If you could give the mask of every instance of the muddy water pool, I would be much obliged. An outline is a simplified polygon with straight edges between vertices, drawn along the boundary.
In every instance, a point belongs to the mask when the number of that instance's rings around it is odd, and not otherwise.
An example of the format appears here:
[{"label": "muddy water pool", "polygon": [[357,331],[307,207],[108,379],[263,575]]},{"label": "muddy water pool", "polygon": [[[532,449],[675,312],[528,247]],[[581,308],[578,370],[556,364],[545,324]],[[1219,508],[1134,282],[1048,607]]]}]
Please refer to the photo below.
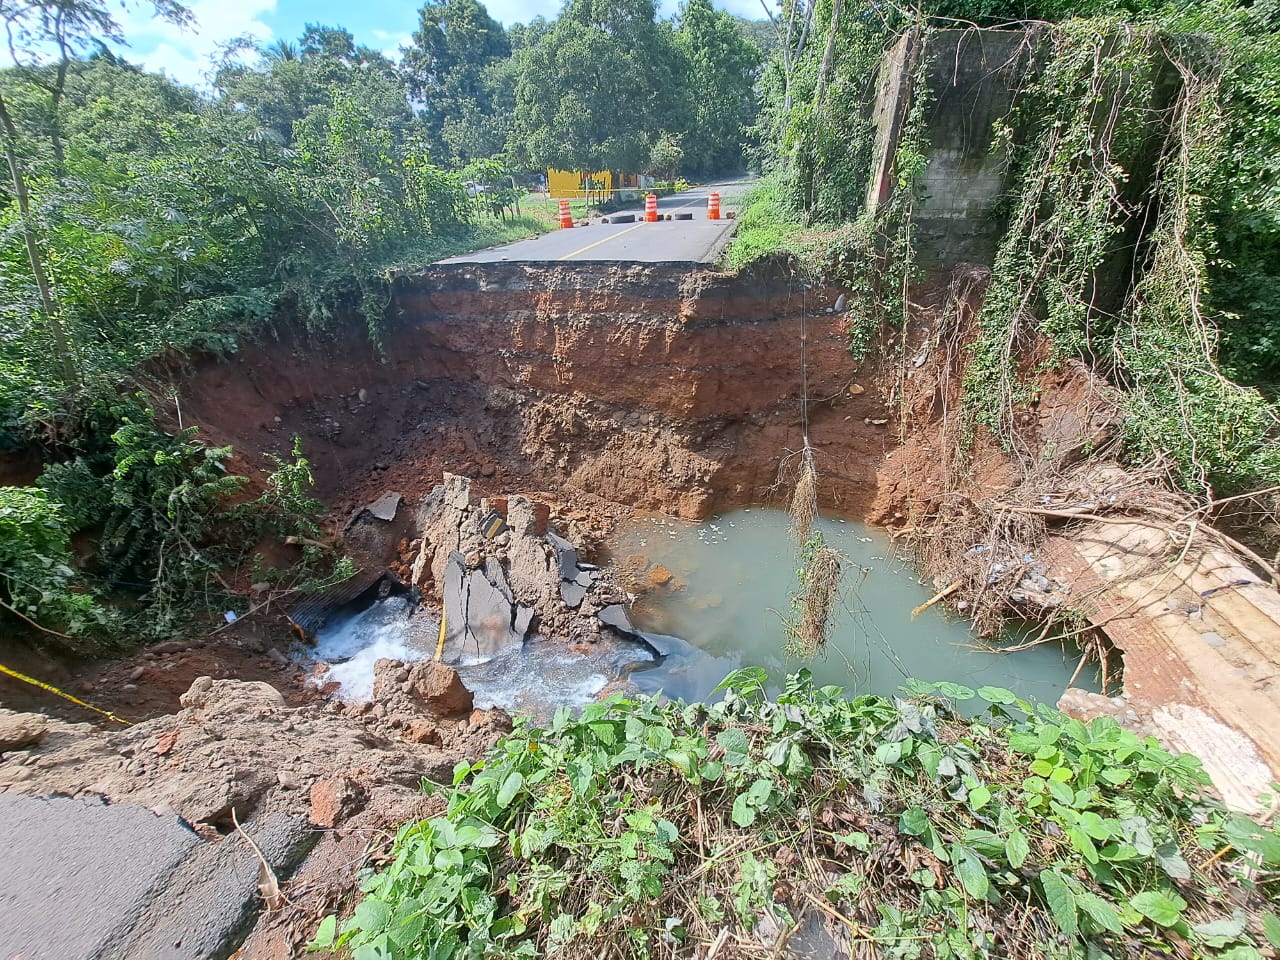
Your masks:
[{"label": "muddy water pool", "polygon": [[[1052,704],[1060,697],[1078,664],[1079,652],[1054,642],[1009,655],[983,650],[969,633],[969,624],[936,606],[911,619],[911,611],[934,594],[931,585],[922,584],[885,534],[853,521],[818,517],[813,528],[846,558],[844,583],[824,651],[809,661],[784,656],[785,620],[798,581],[795,545],[788,535],[788,515],[782,510],[760,508],[736,511],[696,525],[664,518],[638,519],[618,530],[611,543],[612,563],[634,578],[638,569],[664,568],[653,579],[672,578],[664,585],[652,585],[632,610],[633,619],[642,631],[679,636],[712,659],[676,657],[630,675],[641,688],[687,699],[705,699],[727,670],[740,666],[763,666],[776,684],[788,673],[807,666],[819,684],[837,684],[850,693],[895,694],[907,678],[1005,687],[1025,697]],[[1075,684],[1096,690],[1096,677],[1085,670]]]}]

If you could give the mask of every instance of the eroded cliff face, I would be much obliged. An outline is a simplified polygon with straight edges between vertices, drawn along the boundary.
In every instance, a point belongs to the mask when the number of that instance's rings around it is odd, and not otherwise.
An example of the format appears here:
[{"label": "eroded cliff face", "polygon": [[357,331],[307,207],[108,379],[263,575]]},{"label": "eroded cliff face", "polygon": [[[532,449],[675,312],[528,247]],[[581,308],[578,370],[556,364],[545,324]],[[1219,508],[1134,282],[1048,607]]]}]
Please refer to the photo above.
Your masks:
[{"label": "eroded cliff face", "polygon": [[890,415],[870,376],[859,382],[839,317],[829,312],[839,291],[810,288],[782,271],[745,277],[658,267],[491,265],[437,267],[399,282],[388,312],[381,357],[360,328],[325,344],[281,342],[250,350],[230,362],[204,365],[186,382],[183,414],[240,451],[284,450],[297,434],[316,467],[322,496],[339,508],[390,487],[411,497],[425,493],[443,469],[473,477],[484,492],[547,491],[566,499],[580,496],[697,519],[725,506],[768,501],[784,457],[802,446],[800,339],[807,335],[810,434],[823,478],[824,505],[851,515],[870,515],[881,484],[878,468],[894,442]]}]

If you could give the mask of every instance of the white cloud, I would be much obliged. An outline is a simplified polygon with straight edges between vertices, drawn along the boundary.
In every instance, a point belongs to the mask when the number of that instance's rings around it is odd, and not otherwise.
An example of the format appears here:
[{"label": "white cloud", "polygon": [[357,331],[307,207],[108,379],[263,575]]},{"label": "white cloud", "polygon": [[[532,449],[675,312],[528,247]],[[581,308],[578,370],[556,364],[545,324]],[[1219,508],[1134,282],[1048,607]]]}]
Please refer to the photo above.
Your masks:
[{"label": "white cloud", "polygon": [[151,70],[164,72],[176,80],[195,85],[204,85],[217,47],[232,39],[246,34],[261,42],[270,42],[274,33],[262,18],[275,12],[276,0],[194,0],[188,4],[196,21],[185,29],[149,16],[149,7],[130,8],[121,17],[121,27],[130,45],[120,51],[122,56]]},{"label": "white cloud", "polygon": [[363,41],[366,46],[372,46],[377,49],[385,56],[393,60],[399,60],[401,49],[412,42],[412,33],[408,31],[398,32],[393,32],[380,29],[375,29],[370,32],[371,41]]}]

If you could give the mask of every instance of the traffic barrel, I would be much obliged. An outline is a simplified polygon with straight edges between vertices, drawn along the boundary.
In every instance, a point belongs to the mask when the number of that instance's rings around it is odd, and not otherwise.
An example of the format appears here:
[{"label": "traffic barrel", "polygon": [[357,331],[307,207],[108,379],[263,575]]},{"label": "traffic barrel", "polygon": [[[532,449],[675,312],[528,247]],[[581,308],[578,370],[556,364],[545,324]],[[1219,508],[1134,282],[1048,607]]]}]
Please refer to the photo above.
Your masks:
[{"label": "traffic barrel", "polygon": [[659,218],[658,213],[658,199],[655,194],[651,193],[646,195],[644,221],[649,223],[658,222]]},{"label": "traffic barrel", "polygon": [[708,193],[708,207],[707,216],[709,220],[719,220],[721,217],[720,202],[720,195],[717,191]]},{"label": "traffic barrel", "polygon": [[559,224],[561,228],[572,228],[574,224],[568,200],[562,199],[559,202]]}]

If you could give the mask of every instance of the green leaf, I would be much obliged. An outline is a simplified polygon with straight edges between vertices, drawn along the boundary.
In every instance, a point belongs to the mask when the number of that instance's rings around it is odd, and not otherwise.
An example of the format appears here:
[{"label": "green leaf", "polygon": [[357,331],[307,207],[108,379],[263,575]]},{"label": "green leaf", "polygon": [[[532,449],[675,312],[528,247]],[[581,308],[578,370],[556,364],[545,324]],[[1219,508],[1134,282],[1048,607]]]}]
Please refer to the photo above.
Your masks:
[{"label": "green leaf", "polygon": [[989,703],[1003,705],[1015,704],[1018,700],[1016,695],[1007,689],[993,686],[981,686],[977,692],[977,696]]},{"label": "green leaf", "polygon": [[899,818],[899,828],[902,832],[912,836],[922,836],[927,830],[929,826],[929,820],[925,811],[917,806],[904,811]]},{"label": "green leaf", "polygon": [[1155,858],[1163,870],[1170,878],[1180,880],[1190,880],[1192,875],[1190,867],[1175,843],[1169,842],[1162,845],[1155,850]]},{"label": "green leaf", "polygon": [[976,900],[985,900],[991,887],[984,867],[977,853],[973,849],[959,845],[951,845],[951,856],[953,867],[967,894]]},{"label": "green leaf", "polygon": [[903,750],[903,744],[900,740],[891,742],[882,743],[877,747],[875,755],[877,762],[889,766],[898,763],[902,756]]},{"label": "green leaf", "polygon": [[951,699],[959,701],[965,701],[975,698],[975,691],[969,687],[950,682],[939,682],[936,686],[937,691],[942,695]]},{"label": "green leaf", "polygon": [[756,820],[756,809],[750,805],[747,795],[743,793],[736,796],[732,809],[732,820],[737,826],[745,828],[751,826]]},{"label": "green leaf", "polygon": [[992,795],[990,789],[985,786],[978,786],[969,792],[968,801],[971,808],[975,811],[979,811],[990,802]]},{"label": "green leaf", "polygon": [[1232,918],[1224,918],[1194,925],[1192,929],[1201,936],[1208,938],[1228,940],[1234,940],[1242,935],[1246,926],[1243,914]]},{"label": "green leaf", "polygon": [[1123,933],[1123,926],[1118,913],[1112,905],[1102,898],[1088,891],[1080,890],[1074,893],[1077,904],[1098,927],[1106,931],[1117,935]]},{"label": "green leaf", "polygon": [[382,931],[386,926],[392,914],[391,907],[383,901],[371,898],[365,898],[357,907],[352,919],[356,927],[366,934],[372,934]]},{"label": "green leaf", "polygon": [[1141,915],[1162,926],[1171,926],[1180,921],[1182,911],[1186,906],[1186,902],[1176,894],[1154,890],[1137,893],[1129,899],[1129,904]]},{"label": "green leaf", "polygon": [[1040,882],[1049,909],[1062,932],[1069,937],[1075,937],[1078,931],[1078,919],[1077,906],[1074,894],[1064,879],[1055,869],[1045,869],[1040,874]]},{"label": "green leaf", "polygon": [[517,771],[508,775],[502,784],[497,797],[497,803],[500,808],[505,809],[509,806],[523,785],[524,779],[521,773]]},{"label": "green leaf", "polygon": [[738,766],[743,764],[747,761],[749,752],[749,742],[747,736],[741,729],[731,728],[722,731],[716,735],[716,742],[725,750],[724,764],[728,766]]},{"label": "green leaf", "polygon": [[1006,840],[1005,851],[1008,862],[1015,870],[1022,867],[1030,853],[1029,843],[1024,833],[1020,830],[1014,830]]},{"label": "green leaf", "polygon": [[1262,926],[1264,934],[1270,944],[1275,948],[1280,949],[1280,916],[1272,912],[1267,912],[1262,914]]},{"label": "green leaf", "polygon": [[321,921],[314,938],[305,948],[308,952],[312,952],[330,949],[333,945],[336,937],[337,927],[337,915],[330,914]]}]

